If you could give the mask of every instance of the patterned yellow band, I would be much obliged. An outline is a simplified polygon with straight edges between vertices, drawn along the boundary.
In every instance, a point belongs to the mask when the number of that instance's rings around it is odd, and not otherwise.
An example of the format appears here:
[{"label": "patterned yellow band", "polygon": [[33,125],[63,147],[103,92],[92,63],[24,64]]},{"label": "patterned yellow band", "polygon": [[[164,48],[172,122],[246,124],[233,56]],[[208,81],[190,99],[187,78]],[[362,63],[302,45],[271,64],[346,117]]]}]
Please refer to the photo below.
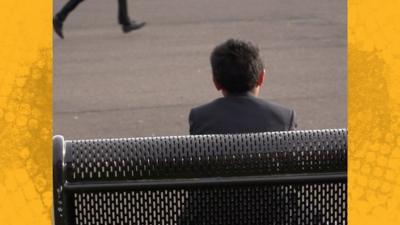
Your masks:
[{"label": "patterned yellow band", "polygon": [[369,0],[349,0],[348,5],[348,91],[349,159],[349,224],[400,224],[400,74],[400,24],[399,20],[400,2],[396,0],[379,1]]},{"label": "patterned yellow band", "polygon": [[52,111],[52,31],[51,23],[52,1],[48,0],[42,1],[0,1],[0,27],[1,31],[0,40],[0,224],[12,225],[17,224],[51,224],[51,159]]}]

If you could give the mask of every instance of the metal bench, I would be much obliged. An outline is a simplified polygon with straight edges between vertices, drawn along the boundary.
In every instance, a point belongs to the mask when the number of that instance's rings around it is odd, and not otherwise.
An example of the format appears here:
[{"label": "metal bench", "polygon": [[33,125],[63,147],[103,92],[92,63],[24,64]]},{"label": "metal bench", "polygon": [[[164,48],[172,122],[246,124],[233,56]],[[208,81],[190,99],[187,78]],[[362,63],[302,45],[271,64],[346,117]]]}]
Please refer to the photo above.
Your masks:
[{"label": "metal bench", "polygon": [[227,135],[184,136],[118,139],[79,140],[65,141],[62,136],[54,136],[53,143],[54,220],[56,225],[93,225],[146,224],[165,225],[182,224],[227,225],[256,224],[347,224],[347,129],[331,129],[319,130]]}]

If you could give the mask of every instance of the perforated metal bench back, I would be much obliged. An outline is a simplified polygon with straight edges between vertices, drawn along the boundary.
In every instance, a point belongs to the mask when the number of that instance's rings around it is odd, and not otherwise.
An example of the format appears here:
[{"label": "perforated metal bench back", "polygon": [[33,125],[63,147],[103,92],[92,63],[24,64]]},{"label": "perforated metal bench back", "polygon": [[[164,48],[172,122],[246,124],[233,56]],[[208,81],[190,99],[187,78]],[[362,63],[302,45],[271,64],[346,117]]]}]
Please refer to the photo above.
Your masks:
[{"label": "perforated metal bench back", "polygon": [[55,220],[57,224],[186,224],[229,225],[252,224],[345,224],[347,220],[346,212],[347,133],[345,129],[329,130],[299,131],[232,135],[216,135],[92,140],[65,141],[60,137],[54,137],[54,182]]}]

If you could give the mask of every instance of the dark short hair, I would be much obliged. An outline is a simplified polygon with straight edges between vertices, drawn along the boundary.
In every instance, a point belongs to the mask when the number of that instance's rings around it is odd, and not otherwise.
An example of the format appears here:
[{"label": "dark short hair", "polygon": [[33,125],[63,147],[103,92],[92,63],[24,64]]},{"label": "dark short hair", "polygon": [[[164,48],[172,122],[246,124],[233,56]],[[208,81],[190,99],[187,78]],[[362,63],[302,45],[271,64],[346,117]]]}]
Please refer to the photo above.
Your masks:
[{"label": "dark short hair", "polygon": [[255,87],[259,74],[263,71],[264,67],[258,48],[249,42],[235,39],[230,39],[225,42],[215,47],[210,58],[212,69],[213,77],[222,87],[222,88],[230,93],[240,93],[249,91]]}]

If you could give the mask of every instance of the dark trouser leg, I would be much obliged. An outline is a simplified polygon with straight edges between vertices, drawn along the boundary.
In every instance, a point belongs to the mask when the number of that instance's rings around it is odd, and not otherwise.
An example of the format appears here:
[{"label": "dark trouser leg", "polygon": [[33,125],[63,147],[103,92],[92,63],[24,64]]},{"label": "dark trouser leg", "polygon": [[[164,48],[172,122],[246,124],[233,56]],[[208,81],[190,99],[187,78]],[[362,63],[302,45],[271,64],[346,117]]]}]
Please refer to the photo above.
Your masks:
[{"label": "dark trouser leg", "polygon": [[118,0],[118,20],[119,24],[124,25],[129,25],[130,23],[130,19],[128,13],[128,11],[127,0]]},{"label": "dark trouser leg", "polygon": [[84,0],[69,0],[63,7],[56,15],[57,18],[62,22],[64,22],[67,17],[71,11],[72,11]]}]

